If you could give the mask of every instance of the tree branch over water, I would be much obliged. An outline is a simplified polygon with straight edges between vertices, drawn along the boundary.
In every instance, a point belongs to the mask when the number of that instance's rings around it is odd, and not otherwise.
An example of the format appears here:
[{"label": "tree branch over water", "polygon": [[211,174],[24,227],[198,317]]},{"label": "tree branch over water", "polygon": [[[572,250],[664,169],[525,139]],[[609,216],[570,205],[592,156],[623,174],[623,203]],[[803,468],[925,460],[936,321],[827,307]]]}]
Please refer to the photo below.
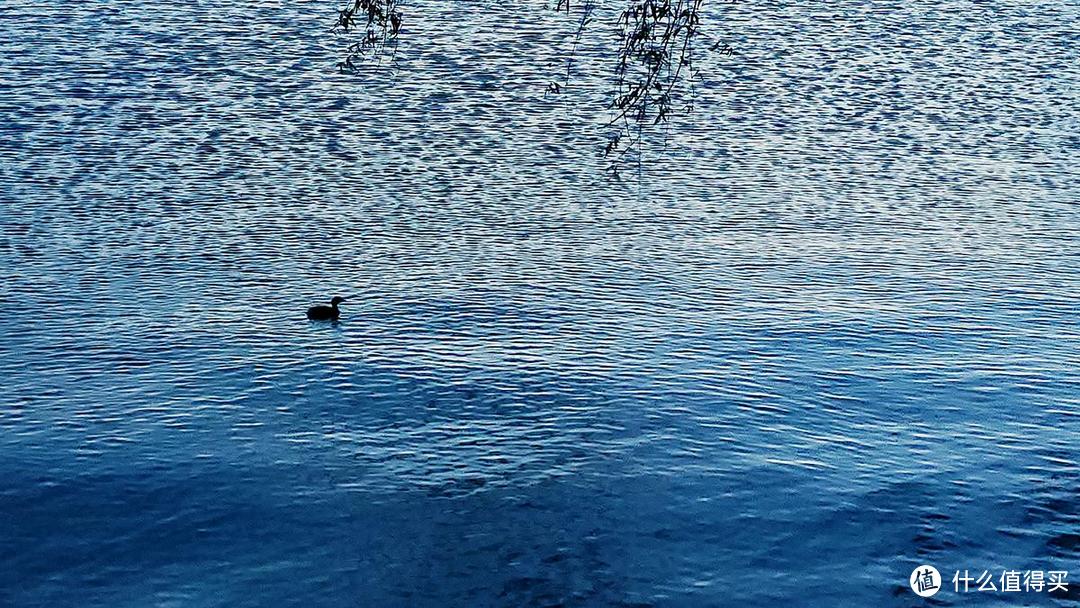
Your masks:
[{"label": "tree branch over water", "polygon": [[403,21],[399,0],[351,0],[344,9],[339,10],[338,19],[332,31],[345,35],[359,35],[359,39],[348,45],[346,57],[338,65],[339,70],[354,73],[361,72],[363,65],[362,59],[369,56],[377,57],[388,44],[396,43]]},{"label": "tree branch over water", "polygon": [[[696,82],[702,77],[695,67],[695,43],[702,34],[701,28],[703,0],[618,0],[627,3],[618,13],[616,25],[618,47],[613,72],[613,89],[607,106],[613,113],[607,127],[616,127],[603,150],[603,157],[610,159],[609,169],[617,175],[620,162],[629,151],[637,149],[640,157],[640,146],[644,127],[666,122],[672,116],[692,111]],[[368,65],[365,59],[380,58],[386,48],[396,46],[404,18],[400,0],[349,0],[346,8],[339,11],[335,32],[353,37],[345,58],[337,65],[343,72],[360,72]],[[576,11],[580,14],[562,81],[552,80],[548,87],[548,93],[560,94],[570,85],[572,65],[582,36],[595,22],[595,16],[605,0],[556,0],[555,10],[569,14]],[[713,43],[708,50],[730,55],[734,52],[727,44]]]}]

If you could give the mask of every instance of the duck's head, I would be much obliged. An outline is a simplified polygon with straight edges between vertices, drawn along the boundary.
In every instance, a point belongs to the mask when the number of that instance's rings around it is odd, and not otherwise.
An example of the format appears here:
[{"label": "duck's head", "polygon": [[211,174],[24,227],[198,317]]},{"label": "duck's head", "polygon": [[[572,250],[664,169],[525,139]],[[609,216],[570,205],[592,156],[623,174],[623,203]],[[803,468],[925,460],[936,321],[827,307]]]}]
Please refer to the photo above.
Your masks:
[{"label": "duck's head", "polygon": [[341,303],[346,301],[346,299],[342,297],[338,296],[339,297],[334,297],[331,301],[331,306],[336,306]]}]

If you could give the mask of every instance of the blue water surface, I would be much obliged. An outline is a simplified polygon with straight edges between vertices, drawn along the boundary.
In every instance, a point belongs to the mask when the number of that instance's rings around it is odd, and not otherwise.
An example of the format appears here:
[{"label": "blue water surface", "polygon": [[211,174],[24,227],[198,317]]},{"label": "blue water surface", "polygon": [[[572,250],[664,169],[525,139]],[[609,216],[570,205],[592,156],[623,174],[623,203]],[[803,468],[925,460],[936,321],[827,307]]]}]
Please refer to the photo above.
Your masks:
[{"label": "blue water surface", "polygon": [[[0,605],[17,607],[558,606],[1074,606],[1080,598],[1080,306],[1080,135],[1080,6],[1069,0],[706,3],[709,39],[730,42],[735,54],[703,53],[694,114],[646,131],[641,156],[612,181],[604,172],[613,3],[580,42],[569,89],[547,93],[552,73],[563,73],[577,19],[533,1],[410,0],[396,56],[353,77],[334,71],[344,43],[328,32],[338,6],[324,0],[273,2],[94,0],[66,4],[4,0],[0,19]],[[962,570],[1072,570],[1068,593],[955,593],[950,577]],[[941,570],[948,588],[925,602],[908,589],[908,574],[924,562]],[[338,325],[308,323],[303,310],[336,294],[350,297]]]}]

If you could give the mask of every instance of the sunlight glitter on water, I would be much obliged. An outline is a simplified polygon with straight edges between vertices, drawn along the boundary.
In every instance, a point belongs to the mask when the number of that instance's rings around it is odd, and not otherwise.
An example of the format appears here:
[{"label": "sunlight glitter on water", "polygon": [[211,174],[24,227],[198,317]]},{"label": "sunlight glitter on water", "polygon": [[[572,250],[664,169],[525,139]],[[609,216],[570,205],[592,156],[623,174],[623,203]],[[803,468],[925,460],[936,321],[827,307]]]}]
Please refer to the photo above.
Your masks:
[{"label": "sunlight glitter on water", "polygon": [[[731,36],[737,55],[704,59],[707,77],[697,112],[648,142],[645,161],[617,182],[607,181],[599,155],[605,70],[602,36],[583,41],[578,86],[558,100],[545,96],[545,66],[559,66],[573,24],[533,3],[488,3],[485,23],[463,22],[459,3],[416,1],[395,79],[341,77],[324,3],[267,5],[254,30],[242,5],[85,2],[63,15],[32,1],[3,6],[0,120],[0,455],[0,604],[18,606],[284,606],[759,605],[910,605],[909,573],[926,562],[941,569],[1062,567],[1077,563],[1080,330],[1076,319],[1078,192],[1075,5],[990,2],[717,5],[713,18]],[[308,323],[303,310],[348,295],[339,326]],[[1002,596],[944,592],[934,602],[1000,604]],[[1036,605],[1069,605],[1073,595],[1018,599]],[[834,585],[837,571],[850,574],[842,593]]]}]

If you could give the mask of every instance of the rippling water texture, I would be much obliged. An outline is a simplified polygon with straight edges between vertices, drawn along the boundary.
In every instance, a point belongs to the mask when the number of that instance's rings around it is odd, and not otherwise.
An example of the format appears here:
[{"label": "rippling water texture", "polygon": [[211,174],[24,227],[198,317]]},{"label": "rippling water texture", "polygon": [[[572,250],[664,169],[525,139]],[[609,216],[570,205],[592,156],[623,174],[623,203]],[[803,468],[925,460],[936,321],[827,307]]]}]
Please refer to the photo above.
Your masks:
[{"label": "rippling water texture", "polygon": [[[921,562],[943,570],[1066,569],[1080,587],[1080,475],[1077,438],[1080,389],[1078,154],[1080,125],[1078,6],[1074,1],[711,3],[710,34],[733,44],[735,56],[709,56],[696,114],[648,137],[643,162],[615,183],[604,178],[601,147],[607,25],[586,36],[568,93],[545,97],[546,84],[572,42],[573,20],[533,2],[410,1],[395,75],[337,75],[341,44],[328,34],[332,2],[182,2],[6,0],[0,8],[0,600],[3,606],[911,606],[908,573]],[[1077,598],[950,592],[937,605],[1071,605]],[[339,326],[307,323],[303,309],[336,294],[351,296]]]}]

